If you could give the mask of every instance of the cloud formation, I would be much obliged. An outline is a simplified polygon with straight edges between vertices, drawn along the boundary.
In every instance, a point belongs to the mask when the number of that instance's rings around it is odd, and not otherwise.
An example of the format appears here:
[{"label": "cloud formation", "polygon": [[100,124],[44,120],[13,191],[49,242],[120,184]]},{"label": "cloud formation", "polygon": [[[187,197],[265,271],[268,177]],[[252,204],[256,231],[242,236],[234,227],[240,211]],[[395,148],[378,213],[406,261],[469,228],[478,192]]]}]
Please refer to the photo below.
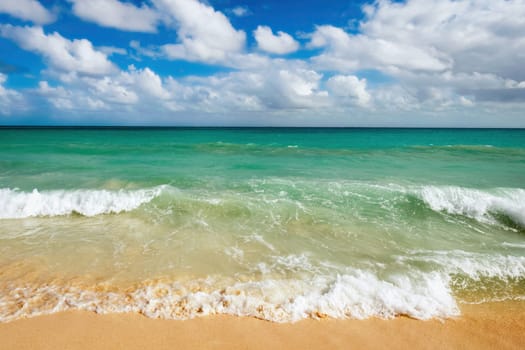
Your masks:
[{"label": "cloud formation", "polygon": [[4,85],[7,80],[7,75],[0,73],[0,114],[7,115],[15,111],[19,111],[20,109],[24,109],[22,106],[23,98],[21,94],[14,90],[6,88]]},{"label": "cloud formation", "polygon": [[400,3],[381,0],[374,6],[365,7],[367,18],[361,25],[362,34],[371,39],[381,39],[387,42],[408,47],[415,47],[425,51],[433,57],[425,61],[437,60],[450,62],[452,72],[465,73],[484,73],[495,74],[504,78],[525,79],[525,72],[520,68],[524,57],[525,43],[525,0],[515,0],[496,1],[492,0],[410,0],[405,3]]},{"label": "cloud formation", "polygon": [[[283,31],[273,32],[271,27],[259,23],[241,28],[233,26],[248,20],[255,21],[257,13],[242,19],[234,17],[245,14],[239,6],[227,11],[231,20],[207,2],[196,0],[154,0],[134,3],[115,0],[67,0],[73,5],[70,9],[78,17],[101,26],[120,30],[117,35],[127,35],[125,43],[112,43],[100,36],[75,37],[71,29],[66,36],[38,25],[0,24],[0,37],[13,41],[21,48],[41,56],[46,66],[32,89],[13,90],[5,87],[7,75],[0,75],[0,113],[10,114],[23,98],[30,103],[38,98],[38,106],[45,105],[57,115],[83,114],[101,112],[119,120],[138,120],[145,117],[168,123],[192,115],[213,118],[217,115],[237,117],[238,124],[246,124],[247,120],[269,124],[258,118],[269,118],[280,125],[308,119],[312,124],[321,125],[328,120],[337,125],[359,119],[391,125],[391,117],[417,124],[424,114],[438,121],[459,119],[469,115],[486,115],[497,124],[500,111],[518,117],[513,125],[525,126],[524,106],[525,96],[525,0],[379,0],[362,7],[363,16],[352,30],[329,24],[313,25],[295,38]],[[184,69],[192,65],[201,67],[207,74],[184,73]],[[19,0],[17,4],[36,4],[49,14],[37,1]],[[0,8],[10,6],[15,2],[3,1]],[[32,21],[43,24],[44,17]],[[285,55],[296,52],[293,58]]]},{"label": "cloud formation", "polygon": [[80,39],[68,40],[56,32],[48,35],[44,33],[42,27],[32,27],[30,26],[20,27],[7,24],[8,25],[0,25],[0,36],[13,40],[22,48],[42,55],[53,69],[62,72],[98,75],[106,74],[117,69],[107,58],[106,54],[94,49],[92,43],[86,39]]},{"label": "cloud formation", "polygon": [[34,0],[2,0],[0,3],[0,13],[6,13],[12,16],[26,21],[30,21],[41,25],[50,23],[55,20],[55,16],[49,11],[41,5],[38,1]]},{"label": "cloud formation", "polygon": [[244,17],[252,14],[252,13],[248,7],[244,6],[237,6],[232,9],[231,8],[231,13],[238,17]]},{"label": "cloud formation", "polygon": [[312,63],[318,70],[335,70],[343,73],[369,69],[378,70],[394,78],[405,87],[402,92],[412,91],[413,98],[422,102],[441,101],[442,105],[460,101],[515,101],[521,99],[519,90],[507,91],[525,80],[525,71],[520,68],[525,57],[525,2],[521,0],[498,1],[480,0],[410,0],[403,2],[383,0],[364,7],[366,17],[360,23],[358,35],[347,33],[343,29],[328,25],[317,27],[310,37],[309,47],[324,50],[311,59]]},{"label": "cloud formation", "polygon": [[327,82],[327,86],[333,95],[341,97],[346,98],[350,101],[362,107],[365,107],[369,105],[371,100],[371,96],[367,89],[367,84],[366,79],[359,79],[358,77],[351,75],[336,75],[329,78]]},{"label": "cloud formation", "polygon": [[394,73],[400,70],[441,72],[451,67],[452,61],[446,56],[437,51],[431,46],[427,47],[399,41],[386,40],[382,37],[374,37],[363,34],[357,35],[349,35],[342,29],[328,25],[317,27],[316,31],[312,34],[309,48],[323,48],[323,53],[313,58],[314,64],[320,69],[347,72],[363,69],[378,69],[390,73]]},{"label": "cloud formation", "polygon": [[146,32],[155,32],[159,16],[157,12],[144,4],[140,8],[130,3],[124,3],[117,0],[70,0],[73,4],[73,10],[74,14],[83,19],[105,27],[109,27],[127,31]]},{"label": "cloud formation", "polygon": [[270,27],[266,26],[258,26],[254,32],[254,36],[258,45],[261,50],[271,53],[278,54],[287,54],[296,51],[299,47],[299,43],[293,39],[293,37],[288,34],[281,31],[274,35]]},{"label": "cloud formation", "polygon": [[215,63],[224,62],[230,54],[239,53],[244,49],[246,38],[245,32],[234,28],[226,16],[212,7],[196,0],[154,0],[155,5],[166,15],[164,19],[166,23],[177,30],[178,43],[163,45],[162,50],[168,58]]}]

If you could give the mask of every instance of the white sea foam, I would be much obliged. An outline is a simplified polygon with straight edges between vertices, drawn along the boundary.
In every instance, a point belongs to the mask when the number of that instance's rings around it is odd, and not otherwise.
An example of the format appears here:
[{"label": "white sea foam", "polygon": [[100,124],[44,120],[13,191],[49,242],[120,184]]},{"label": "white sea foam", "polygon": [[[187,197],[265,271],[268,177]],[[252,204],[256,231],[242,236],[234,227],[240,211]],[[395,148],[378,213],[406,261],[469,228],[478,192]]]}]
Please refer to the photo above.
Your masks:
[{"label": "white sea foam", "polygon": [[185,319],[214,314],[225,314],[256,317],[277,322],[294,322],[302,319],[323,317],[364,319],[370,317],[392,318],[397,315],[405,315],[419,319],[444,318],[458,315],[459,311],[448,285],[448,277],[437,273],[423,274],[411,276],[392,276],[384,281],[370,271],[354,270],[343,275],[331,276],[318,276],[309,280],[280,280],[270,279],[259,281],[233,283],[226,287],[216,288],[217,282],[211,279],[195,282],[190,286],[179,283],[160,283],[139,287],[135,291],[126,293],[83,290],[72,286],[52,286],[48,285],[10,289],[9,293],[0,296],[0,320],[5,322],[24,317],[28,317],[74,309],[93,311],[99,313],[130,312],[140,313],[152,318]]},{"label": "white sea foam", "polygon": [[4,188],[0,190],[0,219],[15,219],[42,216],[58,216],[76,213],[86,216],[93,216],[102,214],[117,213],[134,210],[141,205],[150,201],[154,198],[160,195],[165,186],[159,186],[154,188],[134,190],[120,190],[116,191],[102,190],[63,190],[39,191],[35,189],[31,192],[25,192],[14,189]]},{"label": "white sea foam", "polygon": [[[83,289],[73,285],[38,285],[10,286],[5,293],[0,294],[0,321],[6,322],[17,319],[68,310],[85,310],[101,313],[140,313],[150,318],[187,319],[205,315],[224,314],[255,317],[276,322],[293,322],[307,318],[331,317],[340,319],[347,318],[365,319],[370,317],[391,318],[400,314],[419,319],[446,318],[458,315],[459,311],[452,287],[452,274],[460,274],[475,279],[482,277],[511,278],[525,278],[525,257],[466,252],[458,250],[447,251],[416,250],[397,259],[403,265],[422,262],[437,264],[429,271],[411,269],[381,277],[370,270],[348,268],[338,274],[331,275],[315,273],[311,278],[304,278],[249,280],[242,282],[218,277],[186,282],[158,282],[139,285],[133,290],[106,292],[107,288]],[[305,260],[300,256],[283,257],[282,265],[296,265],[296,260]],[[524,295],[511,295],[515,299],[521,299]],[[503,300],[510,296],[497,296]]]},{"label": "white sea foam", "polygon": [[521,248],[525,249],[525,243],[515,243],[503,242],[501,245],[505,247],[517,248]]},{"label": "white sea foam", "polygon": [[493,223],[495,222],[494,214],[503,214],[509,217],[516,223],[525,228],[525,190],[521,189],[504,189],[504,188],[488,191],[452,186],[424,186],[418,191],[420,196],[431,209],[437,211],[443,211],[451,214],[464,215],[482,222]]},{"label": "white sea foam", "polygon": [[519,256],[496,254],[480,253],[468,252],[460,250],[443,251],[423,250],[414,250],[408,255],[398,257],[398,261],[408,261],[419,262],[421,261],[438,265],[441,272],[448,274],[460,274],[474,279],[478,279],[482,277],[494,277],[502,279],[515,278],[525,278],[525,256]]},{"label": "white sea foam", "polygon": [[[33,285],[9,286],[6,292],[0,294],[0,320],[5,322],[17,319],[68,310],[85,310],[101,313],[140,313],[150,318],[183,319],[216,314],[256,317],[276,322],[294,322],[302,319],[325,317],[362,319],[372,317],[391,318],[401,314],[418,319],[446,318],[458,315],[459,311],[452,287],[464,288],[454,283],[452,275],[458,274],[478,280],[482,277],[525,279],[525,257],[460,251],[413,250],[397,259],[402,268],[396,273],[376,273],[374,269],[362,269],[328,266],[332,273],[312,268],[310,259],[305,255],[274,256],[275,264],[266,266],[270,272],[293,271],[300,265],[304,264],[303,269],[314,270],[309,278],[289,278],[277,279],[263,273],[263,279],[252,280],[247,276],[236,279],[216,277],[185,282],[178,281],[146,282],[125,290],[108,292],[105,285],[100,288],[83,288],[73,285]],[[420,265],[421,262],[434,264],[429,271],[414,269],[413,264]],[[512,299],[524,296],[511,295]]]}]

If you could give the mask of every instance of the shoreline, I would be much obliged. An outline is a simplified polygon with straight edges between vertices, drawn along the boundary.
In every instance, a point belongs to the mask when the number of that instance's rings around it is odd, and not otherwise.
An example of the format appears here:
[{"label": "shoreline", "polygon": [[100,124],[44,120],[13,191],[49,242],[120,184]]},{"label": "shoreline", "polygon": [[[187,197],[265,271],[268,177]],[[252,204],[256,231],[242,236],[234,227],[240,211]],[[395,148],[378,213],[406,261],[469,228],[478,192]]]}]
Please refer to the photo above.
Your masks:
[{"label": "shoreline", "polygon": [[277,323],[251,318],[222,315],[210,316],[183,321],[151,319],[138,314],[110,314],[104,315],[83,311],[70,311],[9,322],[0,324],[0,349],[133,349],[151,348],[156,349],[180,348],[217,349],[257,349],[278,348],[297,349],[320,348],[342,349],[355,348],[379,348],[402,349],[408,346],[413,348],[518,349],[525,343],[525,300],[499,302],[460,306],[462,315],[453,319],[421,321],[402,316],[389,320],[371,318],[365,320],[309,319],[293,323]]}]

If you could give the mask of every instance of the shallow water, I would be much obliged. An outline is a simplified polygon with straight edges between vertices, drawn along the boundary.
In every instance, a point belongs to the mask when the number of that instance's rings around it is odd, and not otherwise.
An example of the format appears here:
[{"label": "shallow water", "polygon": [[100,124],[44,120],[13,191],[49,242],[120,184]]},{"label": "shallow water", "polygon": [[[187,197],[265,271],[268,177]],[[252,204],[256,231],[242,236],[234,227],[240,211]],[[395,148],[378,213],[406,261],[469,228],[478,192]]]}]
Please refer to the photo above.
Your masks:
[{"label": "shallow water", "polygon": [[5,320],[74,308],[106,312],[140,312],[150,317],[183,318],[216,313],[247,315],[283,322],[324,315],[340,318],[392,317],[401,314],[424,319],[457,315],[459,302],[479,303],[488,301],[525,298],[525,130],[365,129],[0,129],[0,319]]}]

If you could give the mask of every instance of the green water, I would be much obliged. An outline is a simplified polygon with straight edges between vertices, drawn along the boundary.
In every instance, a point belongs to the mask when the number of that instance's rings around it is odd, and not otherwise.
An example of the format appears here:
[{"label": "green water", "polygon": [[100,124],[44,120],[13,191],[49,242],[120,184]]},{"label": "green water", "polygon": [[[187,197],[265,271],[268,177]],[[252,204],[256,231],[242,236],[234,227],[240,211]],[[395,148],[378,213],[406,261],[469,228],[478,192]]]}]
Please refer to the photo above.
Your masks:
[{"label": "green water", "polygon": [[336,129],[202,129],[54,130],[46,130],[2,130],[0,139],[1,153],[1,186],[6,187],[18,187],[25,190],[67,188],[103,188],[110,179],[121,181],[127,185],[146,186],[162,184],[191,187],[205,181],[227,184],[247,179],[272,177],[340,180],[412,182],[477,187],[524,187],[525,132],[521,130],[492,130]]},{"label": "green water", "polygon": [[[152,317],[184,318],[213,313],[249,315],[277,321],[292,321],[320,313],[335,317],[386,317],[403,314],[418,318],[445,317],[457,314],[457,303],[525,298],[525,130],[391,129],[0,129],[0,270],[0,281],[9,288],[0,295],[0,315],[4,320],[73,308],[89,309],[99,312],[140,312]],[[99,291],[101,282],[107,288],[134,290],[131,300],[118,291],[111,294]],[[45,293],[54,303],[38,304],[28,294]],[[26,305],[18,309],[13,306],[22,301]]]}]

